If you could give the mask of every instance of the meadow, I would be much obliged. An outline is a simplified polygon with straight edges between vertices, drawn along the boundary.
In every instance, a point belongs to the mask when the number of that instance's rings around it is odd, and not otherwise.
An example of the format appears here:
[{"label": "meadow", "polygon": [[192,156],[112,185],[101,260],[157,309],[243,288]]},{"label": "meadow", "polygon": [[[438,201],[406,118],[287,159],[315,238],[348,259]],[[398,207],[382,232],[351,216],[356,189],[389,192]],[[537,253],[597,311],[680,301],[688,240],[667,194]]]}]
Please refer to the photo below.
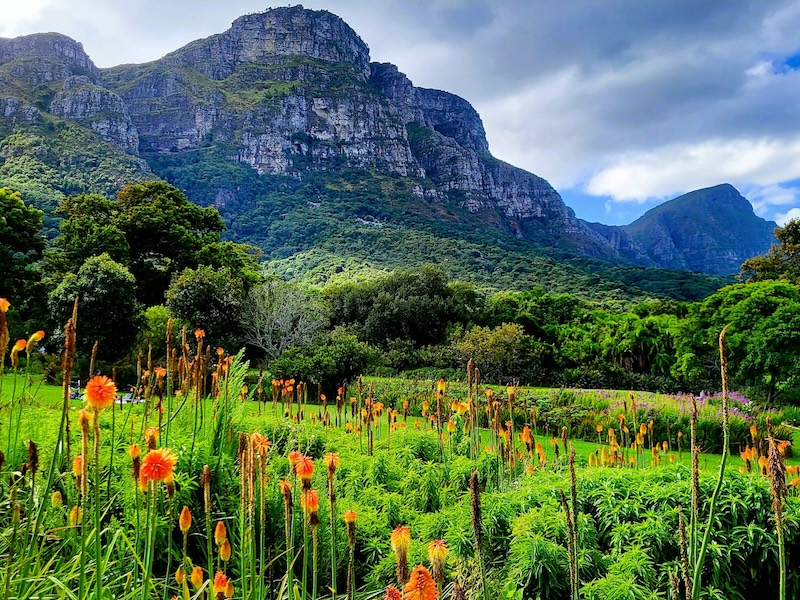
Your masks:
[{"label": "meadow", "polygon": [[786,561],[798,551],[798,459],[791,456],[792,415],[758,407],[736,393],[697,397],[630,392],[485,386],[471,361],[461,381],[358,378],[329,400],[317,387],[250,369],[243,356],[207,346],[204,331],[184,332],[175,349],[168,334],[164,364],[143,355],[129,395],[105,375],[95,375],[71,398],[75,322],[66,325],[61,387],[47,385],[31,371],[41,331],[11,347],[11,361],[0,383],[2,463],[0,545],[3,600],[43,598],[321,599],[326,598],[480,599],[749,598],[759,595],[797,597],[800,582]]}]

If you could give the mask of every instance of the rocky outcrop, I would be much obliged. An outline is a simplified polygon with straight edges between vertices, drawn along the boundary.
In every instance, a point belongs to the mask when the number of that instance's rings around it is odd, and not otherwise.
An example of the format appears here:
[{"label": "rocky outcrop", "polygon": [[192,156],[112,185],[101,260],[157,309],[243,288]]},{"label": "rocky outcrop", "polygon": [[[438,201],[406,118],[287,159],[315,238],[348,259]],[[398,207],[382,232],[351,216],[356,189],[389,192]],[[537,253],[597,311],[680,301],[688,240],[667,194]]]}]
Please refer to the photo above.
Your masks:
[{"label": "rocky outcrop", "polygon": [[11,39],[0,38],[0,66],[5,66],[4,71],[14,78],[29,85],[34,86],[44,83],[60,81],[74,75],[83,75],[89,77],[92,82],[100,83],[100,72],[85,52],[81,43],[61,34],[55,33],[46,33],[23,36]]},{"label": "rocky outcrop", "polygon": [[59,117],[77,122],[89,128],[114,145],[131,154],[138,154],[139,139],[137,131],[128,113],[126,105],[120,97],[106,89],[94,84],[87,76],[72,76],[67,78],[49,106],[49,112]]}]

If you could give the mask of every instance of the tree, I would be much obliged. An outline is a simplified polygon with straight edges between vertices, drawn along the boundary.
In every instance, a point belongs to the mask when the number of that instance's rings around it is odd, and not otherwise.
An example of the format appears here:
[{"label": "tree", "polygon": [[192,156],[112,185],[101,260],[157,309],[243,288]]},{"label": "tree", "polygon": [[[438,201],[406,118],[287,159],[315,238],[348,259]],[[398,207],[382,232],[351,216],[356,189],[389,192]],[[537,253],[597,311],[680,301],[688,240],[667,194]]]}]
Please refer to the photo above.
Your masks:
[{"label": "tree", "polygon": [[243,338],[245,342],[263,351],[267,360],[272,360],[289,348],[308,344],[314,340],[326,323],[325,310],[321,299],[312,297],[307,293],[288,283],[276,280],[271,280],[249,290],[242,314]]},{"label": "tree", "polygon": [[417,271],[407,270],[397,270],[373,281],[329,288],[326,292],[331,303],[333,324],[351,327],[362,341],[384,345],[395,339],[408,339],[418,346],[434,344],[444,341],[448,325],[453,322],[467,322],[472,314],[477,295],[461,284],[451,284],[446,274],[436,267],[426,266]]},{"label": "tree", "polygon": [[[8,188],[0,188],[0,296],[11,301],[13,310],[12,329],[15,330],[14,323],[20,320],[33,319],[46,312],[42,295],[32,289],[39,282],[39,274],[37,264],[41,257],[45,243],[42,233],[43,213],[34,207],[25,204],[20,194]],[[35,329],[40,327],[40,322]]]},{"label": "tree", "polygon": [[800,220],[795,219],[790,221],[783,227],[776,228],[775,233],[778,243],[773,245],[766,254],[748,259],[741,266],[742,278],[752,281],[760,281],[784,279],[796,283],[800,282]]},{"label": "tree", "polygon": [[47,262],[48,270],[55,281],[68,272],[76,272],[87,258],[106,252],[114,260],[126,266],[136,278],[139,300],[148,306],[164,303],[164,294],[172,279],[185,269],[208,265],[216,268],[228,267],[237,278],[249,284],[257,279],[257,253],[250,246],[221,241],[220,233],[225,229],[221,216],[214,207],[203,208],[193,203],[178,189],[161,180],[125,186],[119,191],[115,200],[92,194],[84,194],[64,199],[56,211],[64,217]]},{"label": "tree", "polygon": [[[726,286],[702,302],[690,306],[688,315],[675,329],[677,362],[672,373],[692,387],[717,387],[719,374],[717,341],[720,330],[727,324],[731,324],[726,337],[730,356],[730,372],[734,384],[762,387],[766,377],[772,381],[767,387],[767,394],[773,397],[786,376],[795,355],[795,349],[781,346],[792,338],[795,307],[800,306],[800,290],[794,285],[781,281],[765,281]],[[773,353],[782,354],[789,366],[777,366],[778,357],[768,355]],[[759,367],[768,367],[768,372],[759,371]]]},{"label": "tree", "polygon": [[121,359],[129,353],[136,338],[141,320],[141,306],[136,300],[136,283],[134,277],[126,267],[112,260],[107,253],[87,259],[76,274],[69,273],[49,297],[54,343],[58,345],[64,342],[59,337],[63,324],[72,315],[74,299],[78,297],[79,305],[77,328],[78,349],[85,357],[90,353],[94,342],[98,341],[98,358],[111,362]]},{"label": "tree", "polygon": [[313,344],[306,346],[290,348],[269,364],[270,371],[274,377],[282,376],[290,377],[310,383],[319,384],[328,397],[334,398],[337,387],[344,382],[348,382],[364,372],[372,362],[377,362],[377,353],[365,343],[361,342],[355,336],[336,328],[329,335]]},{"label": "tree", "polygon": [[185,269],[170,285],[166,293],[168,309],[177,317],[189,323],[191,327],[204,330],[210,342],[220,346],[226,346],[231,349],[238,344],[241,338],[241,315],[244,302],[244,289],[241,281],[235,277],[227,267],[216,269],[201,264],[197,269]]},{"label": "tree", "polygon": [[496,380],[503,376],[513,376],[520,377],[525,367],[526,352],[525,335],[523,329],[519,324],[511,323],[505,323],[492,329],[476,326],[453,344],[462,364],[466,364],[469,359],[473,359],[480,370],[485,381]]}]

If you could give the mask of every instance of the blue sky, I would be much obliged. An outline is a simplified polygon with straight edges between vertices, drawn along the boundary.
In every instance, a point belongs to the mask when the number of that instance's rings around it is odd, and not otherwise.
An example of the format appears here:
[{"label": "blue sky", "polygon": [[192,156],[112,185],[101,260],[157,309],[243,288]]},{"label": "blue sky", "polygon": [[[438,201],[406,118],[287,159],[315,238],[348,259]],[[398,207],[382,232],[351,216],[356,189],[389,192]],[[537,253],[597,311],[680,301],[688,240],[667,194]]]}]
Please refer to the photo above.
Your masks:
[{"label": "blue sky", "polygon": [[[652,206],[688,191],[725,182],[735,185],[753,204],[758,215],[781,223],[800,212],[800,0],[339,0],[307,0],[305,7],[331,10],[348,22],[370,47],[373,60],[395,63],[416,85],[447,90],[468,99],[481,114],[494,155],[548,179],[582,218],[614,224],[630,222]],[[43,31],[59,31],[80,41],[100,67],[153,60],[193,40],[226,30],[236,16],[269,8],[258,0],[69,0],[1,0],[0,36],[7,37]]]}]

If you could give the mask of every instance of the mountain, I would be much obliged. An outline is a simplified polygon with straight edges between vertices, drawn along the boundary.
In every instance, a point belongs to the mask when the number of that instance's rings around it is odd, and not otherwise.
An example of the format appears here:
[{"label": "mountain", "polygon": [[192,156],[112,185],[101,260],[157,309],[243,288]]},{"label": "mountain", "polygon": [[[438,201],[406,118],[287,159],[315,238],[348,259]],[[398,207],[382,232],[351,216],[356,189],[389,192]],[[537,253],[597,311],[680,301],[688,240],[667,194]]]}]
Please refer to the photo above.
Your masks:
[{"label": "mountain", "polygon": [[[336,15],[295,6],[239,17],[226,32],[193,42],[153,62],[98,70],[79,43],[55,32],[0,40],[0,185],[12,186],[49,213],[61,196],[83,192],[111,194],[124,183],[160,177],[180,187],[198,204],[216,206],[225,218],[230,238],[261,246],[271,268],[289,278],[318,283],[394,268],[433,262],[446,267],[454,276],[492,287],[529,288],[533,286],[624,297],[634,295],[699,296],[715,288],[721,280],[690,274],[641,269],[637,264],[659,265],[638,240],[616,244],[601,227],[580,221],[546,180],[492,157],[480,116],[466,100],[443,91],[417,87],[392,64],[371,62],[367,45]],[[57,221],[50,215],[47,223],[51,233]]]},{"label": "mountain", "polygon": [[608,240],[615,249],[640,264],[723,275],[736,274],[745,259],[765,253],[776,240],[774,233],[777,224],[756,216],[750,203],[730,183],[693,191],[655,207],[627,226],[615,227],[593,223],[587,224]]}]

